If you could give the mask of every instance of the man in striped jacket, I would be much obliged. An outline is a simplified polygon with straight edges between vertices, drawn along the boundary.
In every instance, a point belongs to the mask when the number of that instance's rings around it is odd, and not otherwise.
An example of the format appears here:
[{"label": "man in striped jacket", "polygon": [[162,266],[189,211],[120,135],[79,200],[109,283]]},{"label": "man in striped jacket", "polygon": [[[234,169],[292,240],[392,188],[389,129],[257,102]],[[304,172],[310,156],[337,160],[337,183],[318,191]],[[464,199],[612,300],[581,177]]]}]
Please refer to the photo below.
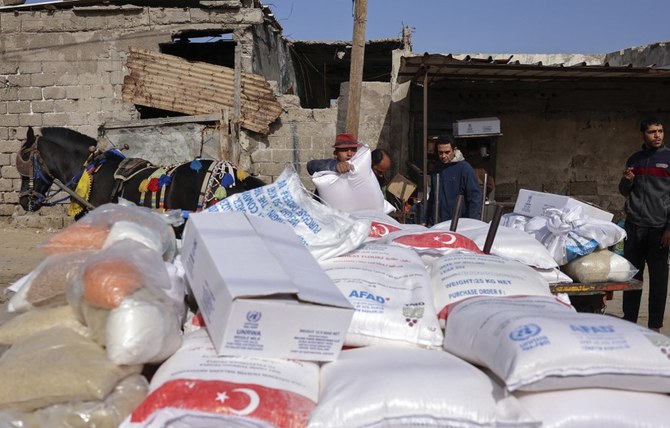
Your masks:
[{"label": "man in striped jacket", "polygon": [[[626,169],[619,184],[619,191],[626,199],[625,209],[626,213],[625,229],[627,233],[627,238],[624,244],[624,257],[632,263],[639,271],[634,278],[642,280],[646,262],[648,270],[649,285],[648,306],[649,318],[647,327],[658,332],[663,325],[668,283],[668,248],[670,244],[670,150],[663,145],[664,132],[663,125],[659,119],[650,118],[642,121],[640,125],[643,141],[642,149],[632,155],[626,162]],[[623,305],[624,319],[637,323],[642,294],[642,290],[630,290],[623,293]]]}]

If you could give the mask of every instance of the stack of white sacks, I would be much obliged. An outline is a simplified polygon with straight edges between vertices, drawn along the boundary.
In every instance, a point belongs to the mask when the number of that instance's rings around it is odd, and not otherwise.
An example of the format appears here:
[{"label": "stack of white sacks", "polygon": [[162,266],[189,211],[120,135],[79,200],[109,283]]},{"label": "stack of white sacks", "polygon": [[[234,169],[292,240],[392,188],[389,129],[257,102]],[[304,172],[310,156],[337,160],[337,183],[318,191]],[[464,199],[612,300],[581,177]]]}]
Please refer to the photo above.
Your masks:
[{"label": "stack of white sacks", "polygon": [[[56,273],[64,298],[51,297],[40,306],[25,287],[37,282],[35,275],[16,295],[23,300],[9,302],[24,312],[9,314],[0,328],[0,341],[8,325],[22,323],[18,318],[49,311],[63,311],[19,337],[1,342],[8,348],[0,357],[3,390],[8,375],[20,371],[23,380],[55,372],[59,383],[69,381],[77,370],[50,353],[40,368],[20,366],[18,362],[37,364],[30,355],[42,355],[52,349],[72,349],[72,355],[90,351],[99,361],[95,371],[79,360],[71,363],[92,379],[104,377],[104,388],[99,386],[86,393],[55,394],[40,383],[33,395],[15,399],[0,397],[0,420],[7,426],[32,426],[215,427],[360,427],[364,426],[535,427],[670,427],[670,338],[634,324],[605,315],[577,313],[566,300],[552,295],[549,284],[560,277],[559,264],[547,248],[527,232],[500,225],[489,255],[482,252],[489,225],[461,218],[458,232],[450,232],[448,222],[430,228],[400,224],[377,209],[347,213],[315,201],[302,187],[296,174],[288,169],[273,184],[228,198],[214,208],[223,223],[230,211],[241,212],[289,225],[343,296],[355,309],[340,354],[324,362],[277,358],[271,355],[249,356],[218,355],[202,317],[182,306],[184,272],[179,253],[174,259],[174,241],[129,234],[111,244],[99,243],[56,265],[72,267]],[[120,271],[131,273],[108,284],[94,276],[106,274],[105,262],[112,259],[128,264]],[[41,344],[59,336],[68,338],[67,348]],[[155,369],[147,387],[142,367]],[[90,424],[105,413],[105,424]],[[126,383],[140,378],[139,386],[126,387]],[[212,295],[209,304],[222,296]]]}]

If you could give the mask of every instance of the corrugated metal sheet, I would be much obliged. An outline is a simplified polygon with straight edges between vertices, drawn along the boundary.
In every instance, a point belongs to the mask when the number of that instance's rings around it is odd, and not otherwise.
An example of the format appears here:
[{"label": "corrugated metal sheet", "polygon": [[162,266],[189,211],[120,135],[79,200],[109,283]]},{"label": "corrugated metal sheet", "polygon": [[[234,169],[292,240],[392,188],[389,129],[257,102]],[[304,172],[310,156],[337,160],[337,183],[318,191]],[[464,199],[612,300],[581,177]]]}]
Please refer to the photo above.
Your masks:
[{"label": "corrugated metal sheet", "polygon": [[[126,64],[131,73],[124,77],[123,100],[135,104],[193,115],[215,113],[225,109],[233,110],[235,94],[235,78],[233,69],[201,62],[191,62],[175,56],[132,48]],[[264,134],[269,133],[269,126],[280,116],[282,109],[267,81],[261,76],[248,73],[241,73],[241,126],[249,130]]]},{"label": "corrugated metal sheet", "polygon": [[670,70],[650,67],[637,67],[625,66],[611,67],[607,64],[599,65],[592,65],[580,64],[571,66],[534,64],[521,64],[517,62],[512,62],[510,58],[506,60],[481,59],[468,57],[464,60],[455,59],[450,55],[427,54],[422,56],[402,57],[398,78],[399,84],[412,80],[418,83],[422,83],[424,74],[427,70],[429,83],[448,80],[531,81],[551,81],[600,80],[621,79],[625,80],[670,79]]}]

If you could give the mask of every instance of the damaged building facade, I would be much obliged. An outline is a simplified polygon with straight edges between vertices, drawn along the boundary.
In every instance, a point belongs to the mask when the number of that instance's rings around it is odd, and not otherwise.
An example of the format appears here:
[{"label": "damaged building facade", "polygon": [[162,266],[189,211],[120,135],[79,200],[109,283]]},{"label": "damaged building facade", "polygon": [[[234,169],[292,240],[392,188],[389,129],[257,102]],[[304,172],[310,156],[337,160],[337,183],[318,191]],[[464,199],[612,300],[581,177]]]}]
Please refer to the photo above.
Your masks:
[{"label": "damaged building facade", "polygon": [[[98,139],[102,145],[120,147],[128,143],[128,153],[162,165],[189,160],[198,156],[229,159],[269,183],[289,165],[297,169],[310,189],[304,165],[309,159],[330,157],[335,133],[344,131],[351,49],[346,42],[289,41],[282,36],[282,28],[269,9],[258,0],[119,1],[83,0],[57,3],[0,7],[0,172],[0,220],[21,226],[61,227],[69,222],[64,207],[57,206],[26,214],[17,203],[20,180],[14,161],[29,127],[68,127]],[[566,194],[592,202],[619,215],[624,201],[615,190],[627,156],[641,145],[637,124],[646,115],[668,118],[670,81],[661,66],[670,64],[664,44],[595,56],[435,56],[436,64],[423,63],[424,56],[411,53],[410,36],[406,31],[401,39],[371,41],[366,44],[360,115],[359,139],[373,147],[383,147],[394,153],[394,171],[421,183],[424,152],[429,157],[431,139],[442,133],[452,133],[454,122],[469,118],[496,117],[502,129],[496,136],[460,140],[465,148],[477,147],[472,162],[483,164],[496,179],[496,201],[511,202],[521,188]],[[428,80],[422,80],[422,63],[429,67]],[[458,74],[436,75],[443,68]],[[621,71],[618,78],[604,69]],[[545,72],[544,79],[532,73]]]}]

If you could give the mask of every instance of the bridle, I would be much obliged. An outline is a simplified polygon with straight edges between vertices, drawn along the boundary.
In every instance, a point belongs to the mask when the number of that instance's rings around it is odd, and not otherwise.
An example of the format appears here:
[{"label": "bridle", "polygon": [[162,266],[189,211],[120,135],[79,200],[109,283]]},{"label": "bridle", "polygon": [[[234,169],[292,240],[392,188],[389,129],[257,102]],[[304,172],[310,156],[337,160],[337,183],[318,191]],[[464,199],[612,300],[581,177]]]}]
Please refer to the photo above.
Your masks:
[{"label": "bridle", "polygon": [[[40,137],[38,134],[35,141],[30,147],[22,148],[16,158],[16,167],[20,175],[28,180],[28,185],[27,189],[19,193],[19,197],[28,197],[28,210],[31,211],[36,207],[47,206],[53,206],[68,199],[69,195],[56,200],[52,200],[63,188],[51,190],[52,185],[56,179],[49,169],[46,163],[43,159],[38,149],[38,144]],[[68,181],[64,186],[67,187],[77,183],[84,171],[87,160],[82,170]],[[45,194],[36,191],[34,184],[37,179],[46,185],[48,190]]]}]

